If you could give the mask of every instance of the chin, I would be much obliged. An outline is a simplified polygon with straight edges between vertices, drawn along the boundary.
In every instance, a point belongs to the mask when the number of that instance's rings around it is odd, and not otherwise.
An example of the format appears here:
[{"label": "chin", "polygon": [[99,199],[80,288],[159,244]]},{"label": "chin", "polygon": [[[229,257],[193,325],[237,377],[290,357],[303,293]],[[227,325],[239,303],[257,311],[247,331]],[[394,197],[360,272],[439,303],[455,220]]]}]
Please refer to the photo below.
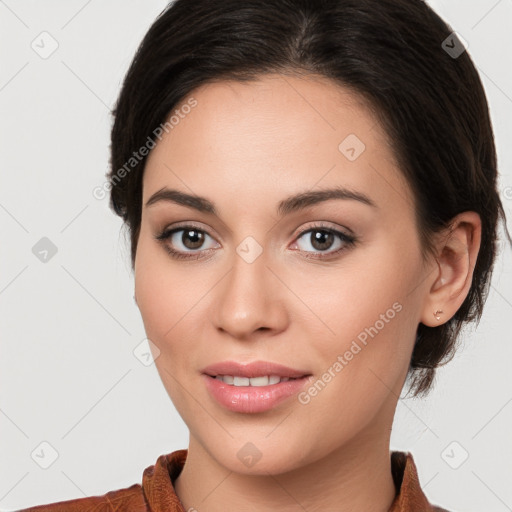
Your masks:
[{"label": "chin", "polygon": [[[251,436],[244,436],[243,439],[230,439],[220,444],[218,439],[212,441],[208,450],[211,457],[228,470],[239,474],[252,475],[275,475],[284,473],[294,470],[312,462],[308,454],[304,455],[304,447],[307,443],[307,439],[296,440],[296,444],[289,439],[272,439],[254,436],[254,441],[249,440]],[[308,445],[308,452],[313,448]]]}]

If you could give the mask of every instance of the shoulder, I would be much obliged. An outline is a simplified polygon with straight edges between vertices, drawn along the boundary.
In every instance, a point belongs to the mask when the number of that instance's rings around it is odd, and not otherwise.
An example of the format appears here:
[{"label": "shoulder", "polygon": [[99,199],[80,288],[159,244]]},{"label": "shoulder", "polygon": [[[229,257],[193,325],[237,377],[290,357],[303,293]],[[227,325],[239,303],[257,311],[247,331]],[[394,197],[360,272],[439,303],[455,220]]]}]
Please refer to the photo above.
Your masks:
[{"label": "shoulder", "polygon": [[33,507],[18,510],[15,512],[118,512],[122,511],[139,512],[148,512],[141,485],[135,484],[129,487],[117,490],[111,491],[101,496],[93,496],[40,505]]},{"label": "shoulder", "polygon": [[149,512],[161,509],[162,504],[167,505],[166,512],[185,512],[174,490],[173,483],[182,469],[188,453],[188,449],[180,449],[168,454],[160,455],[155,464],[143,469],[142,484],[134,484],[129,487],[111,491],[101,496],[86,497],[34,506],[29,508],[19,509],[14,512]]}]

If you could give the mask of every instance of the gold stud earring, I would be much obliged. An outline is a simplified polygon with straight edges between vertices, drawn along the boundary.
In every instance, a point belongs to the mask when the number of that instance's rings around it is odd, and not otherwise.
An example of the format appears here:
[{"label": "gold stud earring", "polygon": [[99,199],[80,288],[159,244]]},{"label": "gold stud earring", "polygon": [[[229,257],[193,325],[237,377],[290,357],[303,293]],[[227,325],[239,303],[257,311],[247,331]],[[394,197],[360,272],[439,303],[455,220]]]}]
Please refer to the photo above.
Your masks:
[{"label": "gold stud earring", "polygon": [[441,310],[436,310],[435,314],[434,312],[433,314],[436,319],[436,320],[440,320],[441,317],[439,316],[444,312]]}]

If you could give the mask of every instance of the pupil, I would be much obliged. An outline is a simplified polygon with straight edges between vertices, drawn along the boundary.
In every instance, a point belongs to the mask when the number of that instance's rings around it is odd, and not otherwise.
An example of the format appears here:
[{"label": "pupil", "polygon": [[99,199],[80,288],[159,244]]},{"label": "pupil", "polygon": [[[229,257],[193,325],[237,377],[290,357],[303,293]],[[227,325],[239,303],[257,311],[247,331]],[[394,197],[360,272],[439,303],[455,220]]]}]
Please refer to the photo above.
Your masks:
[{"label": "pupil", "polygon": [[328,249],[332,245],[333,233],[325,231],[316,231],[312,233],[312,246],[319,250]]},{"label": "pupil", "polygon": [[[184,231],[182,238],[182,243],[188,248],[193,249],[197,249],[202,245],[203,241],[203,235],[198,232],[200,231],[194,230]],[[189,239],[193,240],[191,244],[185,241]]]}]

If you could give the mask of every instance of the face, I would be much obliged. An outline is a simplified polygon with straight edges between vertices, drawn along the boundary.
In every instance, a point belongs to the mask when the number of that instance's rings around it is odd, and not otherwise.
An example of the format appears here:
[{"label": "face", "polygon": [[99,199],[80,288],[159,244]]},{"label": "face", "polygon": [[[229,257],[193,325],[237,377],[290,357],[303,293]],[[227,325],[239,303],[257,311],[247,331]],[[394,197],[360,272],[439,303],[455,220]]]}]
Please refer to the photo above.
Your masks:
[{"label": "face", "polygon": [[[155,364],[171,400],[190,430],[190,442],[229,470],[254,474],[277,473],[299,468],[341,450],[359,450],[388,440],[396,403],[406,375],[421,311],[425,272],[414,215],[412,193],[397,166],[385,133],[360,97],[326,79],[268,75],[251,83],[221,82],[204,85],[189,94],[198,104],[184,109],[148,156],[143,182],[143,210],[135,263],[135,293],[148,338],[152,341]],[[212,378],[203,373],[207,366],[226,361],[245,363],[264,361],[284,365],[310,377],[262,387],[237,388],[224,383],[227,405],[214,398]],[[203,198],[200,207],[173,194],[154,195],[167,189]],[[290,393],[271,403],[264,399],[287,386]],[[245,400],[254,389],[259,395],[250,411]],[[244,462],[246,453],[261,458],[253,465]],[[338,190],[337,194],[318,194],[328,190]]]}]

